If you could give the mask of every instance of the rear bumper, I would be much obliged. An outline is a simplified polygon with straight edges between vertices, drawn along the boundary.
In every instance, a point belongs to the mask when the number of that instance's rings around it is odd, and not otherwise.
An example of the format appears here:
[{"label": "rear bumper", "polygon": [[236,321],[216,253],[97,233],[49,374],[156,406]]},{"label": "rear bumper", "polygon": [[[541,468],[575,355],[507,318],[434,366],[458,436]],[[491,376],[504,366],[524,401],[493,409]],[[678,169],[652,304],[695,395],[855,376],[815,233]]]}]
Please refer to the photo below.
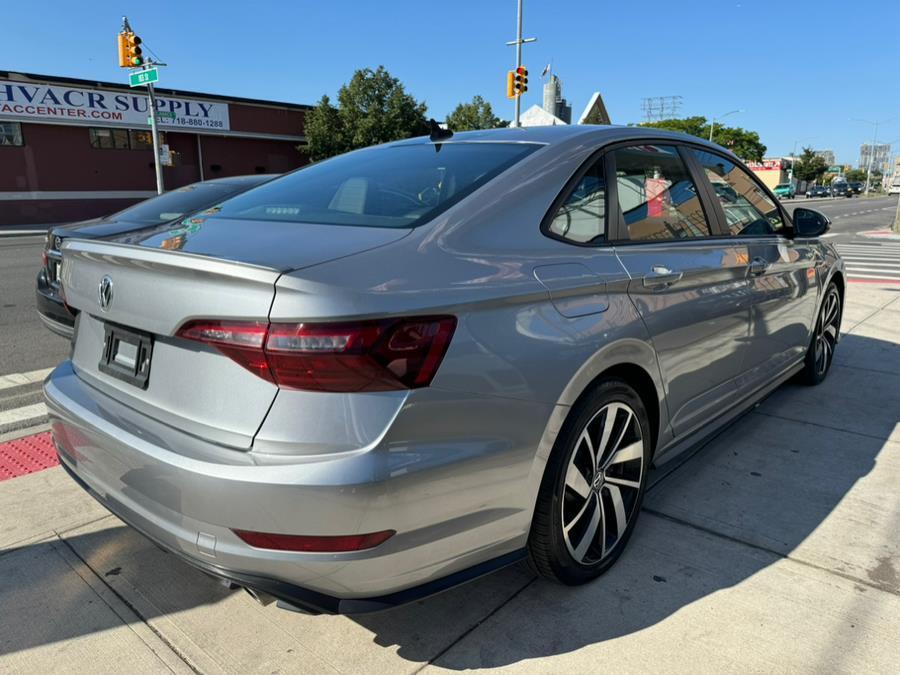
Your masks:
[{"label": "rear bumper", "polygon": [[74,471],[64,459],[60,463],[66,471],[83,489],[124,522],[188,564],[218,578],[230,581],[242,587],[263,592],[296,608],[312,614],[357,614],[384,610],[421,599],[474,579],[525,559],[527,551],[520,549],[450,575],[401,591],[376,597],[343,599],[291,584],[274,578],[260,576],[224,568],[203,560],[186,555],[183,551],[172,549],[156,538],[141,525],[139,518],[120,503],[111,498],[100,495]]},{"label": "rear bumper", "polygon": [[75,316],[67,309],[58,292],[49,282],[46,275],[46,271],[43,267],[39,272],[36,281],[36,303],[38,314],[45,326],[53,332],[69,339],[73,336]]},{"label": "rear bumper", "polygon": [[[68,361],[53,372],[43,385],[54,439],[62,465],[86,489],[118,517],[191,565],[311,611],[351,613],[382,609],[434,593],[522,558],[533,502],[523,484],[509,480],[524,468],[506,465],[509,454],[497,455],[489,446],[477,452],[388,447],[331,455],[279,458],[277,464],[264,464],[265,458],[205,442],[139,414],[81,381]],[[398,534],[374,549],[344,553],[304,553],[255,549],[236,537],[232,529],[307,535],[341,535],[395,529]],[[423,469],[410,464],[410,457],[433,455]]]}]

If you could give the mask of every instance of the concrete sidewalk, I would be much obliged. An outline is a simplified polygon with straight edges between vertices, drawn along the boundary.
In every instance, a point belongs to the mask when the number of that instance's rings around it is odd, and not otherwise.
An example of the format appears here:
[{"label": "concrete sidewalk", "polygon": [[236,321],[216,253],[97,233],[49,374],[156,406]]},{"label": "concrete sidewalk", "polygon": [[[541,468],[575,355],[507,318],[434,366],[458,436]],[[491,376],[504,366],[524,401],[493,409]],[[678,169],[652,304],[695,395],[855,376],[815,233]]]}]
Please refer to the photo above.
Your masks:
[{"label": "concrete sidewalk", "polygon": [[900,288],[851,283],[844,318],[844,334],[828,382],[815,389],[789,383],[685,462],[657,471],[630,548],[610,573],[586,587],[566,588],[535,579],[524,566],[513,567],[425,601],[379,614],[350,617],[312,617],[259,606],[242,592],[230,591],[161,551],[92,502],[58,467],[0,484],[0,671],[181,672],[407,672],[491,668],[539,672],[860,672],[895,672],[900,658],[900,425]]}]

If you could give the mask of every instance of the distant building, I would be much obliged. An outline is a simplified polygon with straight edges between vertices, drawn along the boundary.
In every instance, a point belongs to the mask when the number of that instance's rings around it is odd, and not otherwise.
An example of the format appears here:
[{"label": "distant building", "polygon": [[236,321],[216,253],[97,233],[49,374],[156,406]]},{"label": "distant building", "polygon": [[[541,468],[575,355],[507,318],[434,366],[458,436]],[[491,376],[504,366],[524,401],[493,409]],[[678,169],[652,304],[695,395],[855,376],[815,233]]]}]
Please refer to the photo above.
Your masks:
[{"label": "distant building", "polygon": [[579,124],[589,123],[596,124],[611,124],[611,120],[600,92],[593,93],[588,103],[577,122]]},{"label": "distant building", "polygon": [[548,112],[540,106],[534,105],[521,114],[520,123],[521,127],[547,126],[566,125],[567,122]]},{"label": "distant building", "polygon": [[759,162],[755,162],[749,161],[745,163],[758,178],[768,187],[773,190],[777,184],[787,183],[789,179],[788,169],[790,164],[789,158],[778,157],[776,158],[765,158]]},{"label": "distant building", "polygon": [[562,85],[561,81],[555,74],[551,74],[549,80],[544,84],[543,91],[543,110],[548,113],[561,120],[566,124],[571,124],[572,112],[571,106],[562,95]]},{"label": "distant building", "polygon": [[890,144],[878,144],[874,145],[868,144],[861,144],[860,151],[858,168],[865,170],[869,168],[871,161],[871,169],[878,170],[884,173],[890,170]]},{"label": "distant building", "polygon": [[829,167],[835,165],[835,156],[833,150],[826,149],[824,150],[814,150],[814,155],[822,158]]}]

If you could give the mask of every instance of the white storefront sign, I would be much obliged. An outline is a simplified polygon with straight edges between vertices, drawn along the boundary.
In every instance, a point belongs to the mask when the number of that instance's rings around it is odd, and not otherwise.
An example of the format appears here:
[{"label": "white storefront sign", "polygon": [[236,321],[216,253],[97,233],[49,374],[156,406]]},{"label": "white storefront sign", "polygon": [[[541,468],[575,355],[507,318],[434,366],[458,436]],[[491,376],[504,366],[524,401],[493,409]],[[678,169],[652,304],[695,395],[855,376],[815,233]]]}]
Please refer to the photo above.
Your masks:
[{"label": "white storefront sign", "polygon": [[[122,92],[111,90],[43,85],[0,79],[0,120],[41,121],[63,124],[142,128],[147,126],[148,110],[148,99],[143,91]],[[156,106],[158,111],[174,113],[174,118],[161,118],[158,123],[162,129],[190,129],[198,131],[226,131],[230,130],[229,107],[226,103],[163,96],[157,91]]]}]

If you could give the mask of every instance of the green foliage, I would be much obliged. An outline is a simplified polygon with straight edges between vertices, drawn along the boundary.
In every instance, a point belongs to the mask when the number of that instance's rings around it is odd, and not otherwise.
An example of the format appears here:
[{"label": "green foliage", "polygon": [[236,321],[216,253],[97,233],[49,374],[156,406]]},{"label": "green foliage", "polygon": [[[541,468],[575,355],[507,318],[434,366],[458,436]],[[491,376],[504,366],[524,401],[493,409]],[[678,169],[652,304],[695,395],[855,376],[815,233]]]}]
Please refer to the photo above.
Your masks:
[{"label": "green foliage", "polygon": [[793,176],[799,180],[810,182],[819,180],[826,173],[828,166],[823,158],[816,155],[811,148],[804,148],[800,157],[794,162],[793,171]]},{"label": "green foliage", "polygon": [[867,174],[866,170],[860,169],[852,169],[845,172],[844,177],[849,182],[863,182],[866,180]]},{"label": "green foliage", "polygon": [[[740,127],[729,127],[715,123],[713,141],[727,148],[740,158],[746,161],[761,161],[767,149],[765,145],[761,143],[758,133],[746,130]],[[657,122],[643,123],[638,126],[670,130],[708,139],[710,134],[710,125],[704,116],[693,116],[687,118],[664,120]]]},{"label": "green foliage", "polygon": [[305,121],[305,133],[308,143],[306,150],[312,161],[318,161],[342,153],[347,149],[343,135],[342,124],[338,109],[331,105],[330,98],[324,94],[322,98],[314,109],[306,114]]},{"label": "green foliage", "polygon": [[481,96],[475,95],[470,103],[461,103],[448,115],[446,122],[451,131],[463,131],[498,128],[508,126],[509,122],[502,120],[494,115],[490,103],[485,101]]},{"label": "green foliage", "polygon": [[307,115],[305,129],[310,159],[316,161],[352,150],[376,144],[427,134],[429,129],[425,116],[427,107],[408,94],[398,79],[392,77],[382,65],[375,70],[367,69],[357,70],[349,82],[341,87],[338,94],[338,106],[334,107],[327,96],[323,96],[316,108]]}]

